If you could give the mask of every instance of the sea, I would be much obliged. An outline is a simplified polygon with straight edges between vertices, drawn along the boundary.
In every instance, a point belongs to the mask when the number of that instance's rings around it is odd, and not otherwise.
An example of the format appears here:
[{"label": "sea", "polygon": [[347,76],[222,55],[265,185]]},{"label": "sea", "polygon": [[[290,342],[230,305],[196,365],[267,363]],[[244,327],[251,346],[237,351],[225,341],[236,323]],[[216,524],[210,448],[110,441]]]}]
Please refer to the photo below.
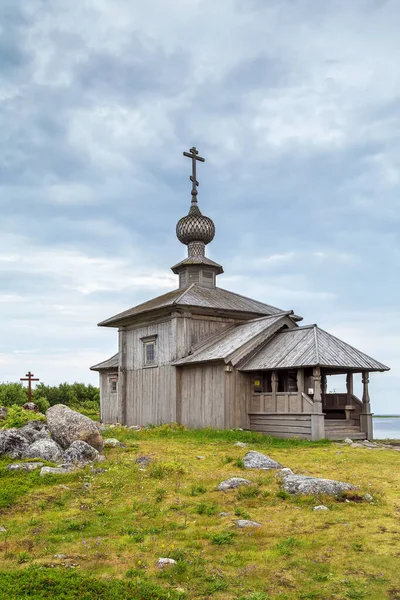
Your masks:
[{"label": "sea", "polygon": [[400,439],[400,415],[398,416],[389,416],[373,417],[373,423],[374,439]]}]

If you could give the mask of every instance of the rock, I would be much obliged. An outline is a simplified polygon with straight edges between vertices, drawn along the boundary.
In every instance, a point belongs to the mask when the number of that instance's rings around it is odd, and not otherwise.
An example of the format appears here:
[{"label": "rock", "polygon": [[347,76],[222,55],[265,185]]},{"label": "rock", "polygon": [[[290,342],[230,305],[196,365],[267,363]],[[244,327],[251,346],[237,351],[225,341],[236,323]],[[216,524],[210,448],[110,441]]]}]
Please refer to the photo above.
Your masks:
[{"label": "rock", "polygon": [[218,516],[222,517],[226,517],[230,516],[230,513],[228,512],[220,512]]},{"label": "rock", "polygon": [[313,511],[329,511],[329,508],[323,505],[318,505],[313,508]]},{"label": "rock", "polygon": [[289,468],[281,468],[276,474],[276,478],[280,479],[284,479],[286,476],[294,474],[292,470]]},{"label": "rock", "polygon": [[41,462],[28,462],[24,463],[15,463],[7,465],[7,470],[14,471],[19,471],[21,470],[29,472],[37,469],[42,467],[45,464]]},{"label": "rock", "polygon": [[100,453],[90,445],[84,441],[80,440],[75,440],[64,453],[64,459],[65,463],[83,463],[93,461],[97,459]]},{"label": "rock", "polygon": [[53,558],[63,560],[67,558],[67,555],[63,554],[55,554],[53,557]]},{"label": "rock", "polygon": [[270,469],[279,469],[283,466],[269,457],[259,452],[254,451],[250,451],[244,456],[243,461],[244,467],[248,469],[261,469],[265,470]]},{"label": "rock", "polygon": [[168,558],[159,558],[156,564],[157,567],[160,568],[165,568],[166,566],[170,566],[176,564],[176,562],[174,559]]},{"label": "rock", "polygon": [[235,447],[245,448],[249,446],[247,445],[249,444],[245,443],[239,441],[234,444]]},{"label": "rock", "polygon": [[26,453],[26,457],[31,458],[40,458],[49,462],[58,462],[63,459],[63,452],[61,447],[55,441],[50,438],[45,439],[40,439],[30,445]]},{"label": "rock", "polygon": [[249,520],[245,520],[241,519],[243,520],[238,520],[237,519],[236,524],[239,528],[254,527],[260,527],[261,525],[261,523]]},{"label": "rock", "polygon": [[108,427],[107,425],[102,424],[98,424],[98,428],[100,432],[104,432],[107,431]]},{"label": "rock", "polygon": [[86,489],[90,489],[90,482],[84,482],[83,487]]},{"label": "rock", "polygon": [[40,476],[43,476],[49,474],[68,474],[72,473],[75,469],[75,466],[71,464],[64,464],[57,467],[42,467],[41,471],[40,472]]},{"label": "rock", "polygon": [[347,444],[352,444],[353,442],[354,441],[349,438],[347,438],[343,441]]},{"label": "rock", "polygon": [[0,533],[7,533],[7,529],[5,527],[1,526],[0,527]]},{"label": "rock", "polygon": [[378,444],[374,442],[370,442],[369,440],[365,440],[361,442],[362,445],[368,448],[377,448],[378,446]]},{"label": "rock", "polygon": [[286,475],[283,480],[283,487],[285,491],[291,494],[324,494],[332,496],[335,496],[343,492],[358,489],[357,487],[351,484],[334,480],[298,475]]},{"label": "rock", "polygon": [[47,424],[51,434],[55,440],[62,448],[66,449],[75,441],[79,440],[84,441],[100,452],[103,450],[103,440],[97,424],[86,416],[74,411],[62,404],[51,406],[46,412]]},{"label": "rock", "polygon": [[363,497],[364,500],[368,502],[372,502],[373,501],[373,497],[372,495],[367,493]]},{"label": "rock", "polygon": [[139,456],[136,460],[135,462],[141,466],[147,466],[152,462],[152,458],[147,456]]},{"label": "rock", "polygon": [[6,430],[0,431],[0,456],[6,455],[13,459],[24,458],[28,449],[29,444],[25,436],[16,429],[12,428]]},{"label": "rock", "polygon": [[218,490],[220,491],[224,491],[237,488],[243,485],[249,485],[253,482],[251,482],[243,478],[238,477],[234,477],[220,483],[218,486]]},{"label": "rock", "polygon": [[7,413],[8,411],[6,407],[0,406],[0,420],[8,418],[7,417]]},{"label": "rock", "polygon": [[141,431],[141,427],[137,425],[132,425],[127,428],[133,431]]},{"label": "rock", "polygon": [[354,442],[350,444],[350,447],[355,448],[364,448],[364,445],[361,443],[356,443]]},{"label": "rock", "polygon": [[203,456],[196,456],[196,459],[199,460],[203,460],[206,458]]},{"label": "rock", "polygon": [[32,420],[18,430],[20,434],[24,435],[30,445],[40,439],[49,439],[50,434],[49,433],[46,423],[42,421],[36,420]]},{"label": "rock", "polygon": [[123,444],[118,440],[115,438],[109,438],[104,440],[104,447],[113,447],[111,448],[120,447],[124,447],[124,444]]},{"label": "rock", "polygon": [[35,403],[31,402],[27,402],[21,406],[25,410],[37,412],[39,411],[38,407]]},{"label": "rock", "polygon": [[107,471],[107,469],[103,468],[93,468],[91,472],[93,474],[101,474]]}]

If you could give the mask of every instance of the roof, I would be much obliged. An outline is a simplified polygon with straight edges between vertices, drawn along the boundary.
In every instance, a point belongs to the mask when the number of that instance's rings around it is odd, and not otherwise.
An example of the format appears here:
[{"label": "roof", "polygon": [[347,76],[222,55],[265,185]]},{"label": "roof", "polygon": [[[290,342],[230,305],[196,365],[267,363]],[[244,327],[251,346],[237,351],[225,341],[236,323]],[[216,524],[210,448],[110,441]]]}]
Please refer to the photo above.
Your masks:
[{"label": "roof", "polygon": [[171,266],[171,270],[175,273],[179,273],[182,267],[190,265],[200,265],[200,264],[212,267],[217,268],[219,274],[223,273],[223,269],[221,265],[213,261],[205,256],[197,255],[195,256],[190,256],[186,258],[172,267]]},{"label": "roof", "polygon": [[289,313],[281,313],[276,315],[258,318],[220,332],[209,340],[204,343],[195,351],[190,355],[173,363],[175,366],[179,366],[188,364],[218,360],[225,360],[227,363],[232,354],[262,333],[272,329],[275,324],[283,320]]},{"label": "roof", "polygon": [[244,371],[255,371],[267,369],[281,369],[319,366],[335,368],[343,368],[358,371],[384,371],[390,368],[386,366],[318,327],[314,325],[282,330],[246,363],[240,369]]},{"label": "roof", "polygon": [[[125,321],[140,314],[163,308],[176,306],[189,307],[199,307],[207,309],[222,310],[224,311],[248,313],[255,315],[270,315],[285,312],[280,309],[218,287],[212,288],[207,288],[195,283],[184,289],[181,288],[170,292],[134,307],[116,315],[99,323],[100,326],[117,326],[123,321]],[[293,316],[297,320],[301,320],[301,317]]]},{"label": "roof", "polygon": [[90,370],[96,371],[112,369],[117,369],[119,364],[119,354],[117,353],[107,360],[90,367]]}]

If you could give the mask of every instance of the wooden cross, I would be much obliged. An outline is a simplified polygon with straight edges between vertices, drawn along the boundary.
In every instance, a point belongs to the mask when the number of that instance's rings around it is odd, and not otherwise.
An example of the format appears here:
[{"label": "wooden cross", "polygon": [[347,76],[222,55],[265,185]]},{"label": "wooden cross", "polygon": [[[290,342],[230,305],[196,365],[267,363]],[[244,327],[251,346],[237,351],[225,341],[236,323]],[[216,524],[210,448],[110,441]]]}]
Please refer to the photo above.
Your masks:
[{"label": "wooden cross", "polygon": [[199,156],[196,147],[192,147],[189,152],[183,152],[183,155],[192,159],[192,175],[189,177],[192,182],[192,189],[191,193],[192,197],[192,202],[197,202],[196,195],[197,197],[197,186],[199,186],[199,183],[196,178],[196,161],[205,162],[205,159]]},{"label": "wooden cross", "polygon": [[39,378],[35,378],[33,373],[31,373],[30,371],[26,374],[25,378],[20,378],[20,381],[28,381],[28,394],[29,402],[32,402],[32,381],[39,381]]}]

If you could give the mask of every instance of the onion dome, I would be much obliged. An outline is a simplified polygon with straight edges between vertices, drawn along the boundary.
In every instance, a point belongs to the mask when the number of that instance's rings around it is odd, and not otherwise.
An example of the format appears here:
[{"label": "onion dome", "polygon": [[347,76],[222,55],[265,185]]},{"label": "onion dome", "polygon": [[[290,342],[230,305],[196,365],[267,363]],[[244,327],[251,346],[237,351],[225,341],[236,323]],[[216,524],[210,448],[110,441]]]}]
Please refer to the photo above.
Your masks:
[{"label": "onion dome", "polygon": [[180,219],[176,227],[176,234],[179,241],[184,244],[189,246],[193,242],[200,242],[207,244],[211,242],[215,235],[215,227],[214,222],[210,218],[203,215],[196,203],[192,203],[192,205],[187,216]]}]

